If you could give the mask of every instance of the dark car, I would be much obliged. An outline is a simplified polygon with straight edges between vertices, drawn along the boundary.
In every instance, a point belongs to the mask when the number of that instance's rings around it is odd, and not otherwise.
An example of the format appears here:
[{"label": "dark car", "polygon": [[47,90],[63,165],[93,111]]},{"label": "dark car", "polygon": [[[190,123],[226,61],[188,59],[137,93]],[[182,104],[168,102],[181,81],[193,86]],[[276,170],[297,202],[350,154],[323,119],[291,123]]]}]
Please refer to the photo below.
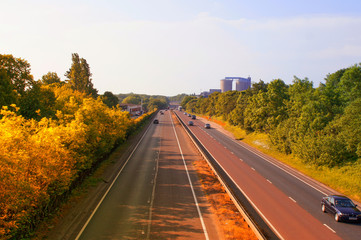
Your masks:
[{"label": "dark car", "polygon": [[329,195],[331,196],[323,197],[323,198],[321,202],[321,210],[324,212],[328,212],[334,215],[334,219],[338,222],[343,221],[361,221],[361,212],[353,202],[348,198],[344,196],[338,195]]},{"label": "dark car", "polygon": [[211,127],[209,123],[206,123],[204,127],[207,129],[210,129]]},{"label": "dark car", "polygon": [[192,119],[196,119],[196,115],[192,115],[191,119],[192,117]]},{"label": "dark car", "polygon": [[188,124],[189,126],[193,126],[194,125],[193,121],[189,121]]},{"label": "dark car", "polygon": [[165,113],[162,111],[160,111],[160,114],[163,115]]},{"label": "dark car", "polygon": [[191,117],[193,115],[189,114],[188,113],[188,117]]},{"label": "dark car", "polygon": [[154,119],[153,123],[155,124],[159,124],[159,120],[158,119]]}]

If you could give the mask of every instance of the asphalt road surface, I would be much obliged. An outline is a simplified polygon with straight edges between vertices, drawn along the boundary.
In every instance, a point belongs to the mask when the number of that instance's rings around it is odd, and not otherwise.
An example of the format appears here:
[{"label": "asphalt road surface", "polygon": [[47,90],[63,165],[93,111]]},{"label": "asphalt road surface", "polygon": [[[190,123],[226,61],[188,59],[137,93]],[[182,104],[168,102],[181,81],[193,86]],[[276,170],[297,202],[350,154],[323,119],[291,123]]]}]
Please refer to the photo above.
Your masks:
[{"label": "asphalt road surface", "polygon": [[223,235],[219,229],[217,219],[209,212],[209,206],[202,192],[195,172],[190,162],[199,156],[180,125],[173,122],[170,111],[165,111],[164,115],[158,114],[159,124],[152,124],[147,131],[127,163],[113,183],[111,187],[78,235],[77,239],[174,239],[222,239]]},{"label": "asphalt road surface", "polygon": [[[257,210],[281,239],[361,239],[361,224],[357,223],[338,223],[333,220],[333,216],[321,212],[321,208],[320,203],[323,196],[337,192],[307,177],[250,147],[227,136],[214,128],[210,129],[204,129],[204,122],[198,119],[193,121],[195,126],[190,126],[191,130],[208,150],[233,180],[249,199]],[[186,124],[191,119],[181,112],[176,111]]]}]

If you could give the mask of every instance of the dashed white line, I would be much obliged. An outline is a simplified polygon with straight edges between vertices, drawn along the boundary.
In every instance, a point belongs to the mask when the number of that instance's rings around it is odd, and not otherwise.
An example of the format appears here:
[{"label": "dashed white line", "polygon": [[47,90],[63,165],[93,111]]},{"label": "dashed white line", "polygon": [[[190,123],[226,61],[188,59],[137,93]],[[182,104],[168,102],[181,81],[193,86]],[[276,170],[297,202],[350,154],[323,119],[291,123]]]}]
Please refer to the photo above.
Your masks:
[{"label": "dashed white line", "polygon": [[255,171],[255,168],[251,167],[252,170]]},{"label": "dashed white line", "polygon": [[290,199],[294,202],[296,203],[296,200],[295,200],[291,197],[288,198]]},{"label": "dashed white line", "polygon": [[326,224],[322,224],[325,226],[334,233],[336,233],[336,231],[335,231],[330,227]]},{"label": "dashed white line", "polygon": [[191,190],[194,200],[197,210],[201,223],[206,240],[209,240],[209,238],[205,223],[202,215],[198,201],[194,190],[193,184],[191,180],[187,165],[185,161],[185,160],[182,149],[180,145],[180,144],[173,121],[174,120],[170,117],[176,139],[180,153],[180,154],[182,158],[189,184],[190,184]]},{"label": "dashed white line", "polygon": [[329,195],[318,188],[314,186],[297,176],[286,169],[284,167],[277,164],[269,160],[254,150],[247,146],[243,145],[232,139],[231,140],[240,146],[246,149],[255,154],[266,161],[278,168],[282,170],[300,181],[314,189],[319,192],[326,196]]},{"label": "dashed white line", "polygon": [[266,179],[271,185],[272,183],[270,180]]}]

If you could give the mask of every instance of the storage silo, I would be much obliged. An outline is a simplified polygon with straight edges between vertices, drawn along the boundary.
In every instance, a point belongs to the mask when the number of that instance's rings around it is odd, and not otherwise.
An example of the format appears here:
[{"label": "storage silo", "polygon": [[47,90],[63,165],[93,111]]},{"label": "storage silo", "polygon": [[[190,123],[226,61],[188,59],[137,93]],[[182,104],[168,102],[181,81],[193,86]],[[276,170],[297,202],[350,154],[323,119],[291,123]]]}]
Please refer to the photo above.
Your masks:
[{"label": "storage silo", "polygon": [[237,78],[236,83],[236,90],[238,91],[242,91],[246,90],[251,87],[251,78],[249,77],[247,78]]},{"label": "storage silo", "polygon": [[227,91],[231,91],[232,90],[232,86],[233,80],[229,80],[224,79],[220,80],[221,89],[222,93]]}]

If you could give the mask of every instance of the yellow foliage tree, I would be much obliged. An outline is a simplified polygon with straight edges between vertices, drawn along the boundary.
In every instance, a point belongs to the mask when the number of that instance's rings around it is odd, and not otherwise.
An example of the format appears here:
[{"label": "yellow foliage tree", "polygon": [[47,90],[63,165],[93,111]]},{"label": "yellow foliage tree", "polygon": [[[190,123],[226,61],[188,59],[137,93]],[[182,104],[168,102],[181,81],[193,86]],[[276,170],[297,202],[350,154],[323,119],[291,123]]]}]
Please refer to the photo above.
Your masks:
[{"label": "yellow foliage tree", "polygon": [[52,205],[52,202],[67,191],[71,185],[83,171],[91,168],[94,163],[109,153],[117,145],[125,141],[130,132],[144,120],[148,118],[149,114],[135,120],[130,118],[129,114],[118,108],[109,108],[99,99],[89,98],[65,86],[57,86],[52,84],[48,87],[54,91],[56,98],[56,107],[57,113],[55,119],[44,118],[39,121],[24,118],[18,114],[18,109],[14,104],[10,110],[4,106],[0,113],[0,239],[21,238],[36,224],[37,219],[47,211],[48,206]]}]

